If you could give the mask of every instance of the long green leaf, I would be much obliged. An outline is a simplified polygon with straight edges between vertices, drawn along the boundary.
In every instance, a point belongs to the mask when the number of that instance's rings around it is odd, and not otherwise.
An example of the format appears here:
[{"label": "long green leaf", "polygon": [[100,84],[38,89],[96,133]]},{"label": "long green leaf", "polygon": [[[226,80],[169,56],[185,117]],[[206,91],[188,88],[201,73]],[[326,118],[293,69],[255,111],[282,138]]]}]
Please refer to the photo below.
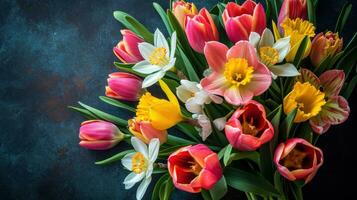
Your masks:
[{"label": "long green leaf", "polygon": [[114,65],[116,68],[125,72],[132,73],[141,77],[146,77],[146,75],[140,73],[133,70],[132,71],[132,66],[135,66],[132,64],[127,64],[118,62],[114,62]]},{"label": "long green leaf", "polygon": [[348,19],[352,9],[352,4],[348,2],[346,2],[341,10],[340,14],[337,21],[335,29],[335,32],[341,33],[346,23],[347,19]]},{"label": "long green leaf", "polygon": [[90,119],[95,119],[99,118],[97,117],[87,110],[85,109],[72,106],[67,107],[73,110],[82,114],[85,118]]},{"label": "long green leaf", "polygon": [[305,52],[306,49],[309,41],[310,40],[308,36],[305,36],[301,43],[300,44],[300,45],[295,56],[293,63],[298,69],[300,65],[300,63],[303,59]]},{"label": "long green leaf", "polygon": [[160,190],[159,199],[162,200],[169,200],[171,194],[174,189],[174,186],[171,178],[169,178],[161,185]]},{"label": "long green leaf", "polygon": [[315,15],[316,11],[315,6],[313,2],[313,0],[307,0],[307,4],[308,16],[309,21],[315,25],[316,25],[316,17]]},{"label": "long green leaf", "polygon": [[170,178],[170,176],[167,172],[166,174],[162,175],[156,182],[152,193],[151,200],[157,200],[159,199],[160,189],[161,185]]},{"label": "long green leaf", "polygon": [[278,191],[274,188],[274,186],[261,176],[234,168],[226,168],[225,172],[224,173],[228,185],[238,190],[245,192],[249,192],[266,196],[273,195],[279,195]]},{"label": "long green leaf", "polygon": [[276,189],[280,194],[279,200],[286,200],[284,189],[284,186],[281,179],[281,176],[277,170],[274,174],[274,184]]},{"label": "long green leaf", "polygon": [[214,186],[214,187],[209,190],[210,195],[212,198],[212,200],[219,200],[223,198],[227,192],[228,190],[226,181],[224,176],[222,176],[222,177]]},{"label": "long green leaf", "polygon": [[345,79],[348,80],[349,78],[349,76],[352,70],[356,64],[357,62],[357,46],[355,46],[349,51],[343,55],[343,56],[337,64],[337,68],[340,69],[344,70],[345,74]]},{"label": "long green leaf", "polygon": [[310,124],[308,122],[304,122],[299,125],[301,125],[298,132],[297,136],[304,139],[309,142],[312,143],[313,136],[313,132],[312,132]]},{"label": "long green leaf", "polygon": [[125,150],[127,151],[123,151],[108,158],[107,159],[95,162],[96,165],[103,165],[110,164],[117,161],[121,160],[123,157],[129,153],[131,153],[135,151],[133,150]]},{"label": "long green leaf", "polygon": [[178,137],[172,135],[168,135],[168,137],[167,144],[174,145],[189,145],[194,144],[194,142],[189,140],[188,140]]},{"label": "long green leaf", "polygon": [[348,85],[346,89],[345,88],[343,92],[342,92],[344,97],[347,99],[349,99],[349,98],[353,92],[357,84],[357,75],[355,75],[351,80]]},{"label": "long green leaf", "polygon": [[270,119],[274,129],[274,136],[270,143],[270,152],[273,152],[275,149],[277,145],[279,138],[279,133],[280,121],[282,114],[282,106],[280,105],[281,106],[277,107],[275,114],[271,117],[273,118],[268,118]]},{"label": "long green leaf", "polygon": [[169,33],[171,36],[173,32],[168,19],[166,12],[164,10],[158,3],[155,2],[154,1],[153,6],[160,16],[166,28],[168,33]]},{"label": "long green leaf", "polygon": [[182,59],[185,65],[187,73],[188,73],[189,80],[192,81],[199,82],[200,80],[200,79],[197,74],[189,59],[188,59],[183,50],[179,47],[178,48],[180,56],[181,54],[181,59]]},{"label": "long green leaf", "polygon": [[228,144],[226,149],[225,150],[223,160],[224,165],[227,166],[228,164],[229,159],[231,154],[232,148],[233,148],[232,145]]},{"label": "long green leaf", "polygon": [[283,121],[281,125],[280,132],[283,137],[282,138],[284,141],[289,138],[289,136],[291,133],[291,131],[297,111],[296,107],[295,109],[291,111]]},{"label": "long green leaf", "polygon": [[229,158],[227,166],[230,162],[243,159],[247,159],[252,161],[258,165],[259,167],[260,163],[260,154],[258,152],[254,151],[238,151],[240,152],[232,153]]},{"label": "long green leaf", "polygon": [[104,102],[117,107],[125,109],[129,111],[134,112],[136,111],[135,108],[134,108],[127,104],[119,101],[112,98],[111,98],[104,96],[100,96],[99,98]]},{"label": "long green leaf", "polygon": [[209,191],[207,190],[202,189],[201,191],[201,195],[204,200],[212,200],[212,198]]}]

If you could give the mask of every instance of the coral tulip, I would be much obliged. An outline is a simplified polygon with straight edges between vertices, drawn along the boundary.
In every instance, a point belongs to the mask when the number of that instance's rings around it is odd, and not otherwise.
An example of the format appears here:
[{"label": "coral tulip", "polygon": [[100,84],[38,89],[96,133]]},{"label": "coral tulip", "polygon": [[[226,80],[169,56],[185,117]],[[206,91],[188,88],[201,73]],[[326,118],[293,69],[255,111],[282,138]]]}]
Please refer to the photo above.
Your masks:
[{"label": "coral tulip", "polygon": [[124,63],[136,63],[143,60],[143,58],[140,53],[138,48],[138,44],[142,42],[144,42],[144,40],[131,31],[126,29],[120,31],[123,36],[123,40],[118,43],[113,49],[114,54]]},{"label": "coral tulip", "polygon": [[80,129],[79,137],[81,141],[80,141],[79,145],[85,148],[93,150],[104,150],[109,149],[116,145],[118,143],[124,138],[124,134],[113,124],[109,122],[98,120],[89,120],[82,123]]},{"label": "coral tulip", "polygon": [[142,141],[147,144],[149,144],[150,140],[154,138],[158,138],[159,139],[161,144],[165,143],[167,140],[167,131],[165,130],[158,130],[153,127],[149,121],[139,121],[134,118],[135,119],[128,120],[129,130],[131,133]]},{"label": "coral tulip", "polygon": [[246,0],[241,6],[235,3],[231,2],[228,3],[222,15],[223,20],[228,38],[234,43],[235,43],[241,40],[248,40],[249,36],[251,32],[257,32],[260,36],[266,27],[266,15],[263,7],[260,3],[256,4],[253,0]]},{"label": "coral tulip", "polygon": [[199,12],[194,4],[195,3],[191,3],[180,0],[181,1],[177,1],[173,2],[172,9],[173,7],[173,13],[181,26],[184,29],[185,22],[186,16],[195,15]]},{"label": "coral tulip", "polygon": [[314,177],[317,172],[319,168],[323,163],[323,155],[322,151],[305,140],[300,138],[292,138],[281,144],[276,148],[274,158],[274,162],[280,174],[286,178],[291,181],[300,180],[304,180],[306,184]]},{"label": "coral tulip", "polygon": [[286,19],[284,18],[297,19],[295,18],[305,19],[303,20],[307,19],[307,0],[284,0],[284,1],[281,7],[278,19],[278,26]]},{"label": "coral tulip", "polygon": [[209,190],[221,179],[223,171],[219,161],[218,155],[211,150],[206,146],[202,144],[196,144],[198,145],[184,147],[171,154],[168,159],[168,169],[171,176],[174,184],[176,188],[189,192],[193,193],[197,193],[201,191],[201,189]]},{"label": "coral tulip", "polygon": [[122,100],[133,101],[137,101],[140,96],[142,92],[142,80],[138,77],[135,75],[129,73],[121,72],[114,72],[116,73],[109,74],[109,78],[107,79],[108,85],[107,87],[106,85],[106,96]]},{"label": "coral tulip", "polygon": [[237,109],[234,114],[230,118],[225,126],[225,132],[228,140],[233,147],[238,149],[242,151],[253,151],[259,148],[263,144],[271,140],[274,135],[274,130],[272,124],[268,121],[266,117],[266,113],[263,105],[251,99],[244,107]]}]

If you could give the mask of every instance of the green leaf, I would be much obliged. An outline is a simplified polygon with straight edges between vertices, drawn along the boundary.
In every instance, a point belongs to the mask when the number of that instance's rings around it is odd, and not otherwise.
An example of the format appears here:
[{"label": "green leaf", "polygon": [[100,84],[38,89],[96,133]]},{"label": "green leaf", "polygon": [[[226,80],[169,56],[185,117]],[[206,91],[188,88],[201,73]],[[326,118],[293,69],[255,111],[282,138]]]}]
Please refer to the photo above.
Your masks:
[{"label": "green leaf", "polygon": [[179,145],[171,147],[164,149],[161,150],[160,148],[159,155],[161,157],[166,157],[170,155],[177,150],[183,146],[184,145]]},{"label": "green leaf", "polygon": [[282,138],[284,141],[288,139],[294,122],[293,122],[295,118],[297,112],[297,108],[295,108],[295,109],[291,111],[283,121],[281,125],[280,132],[283,137]]},{"label": "green leaf", "polygon": [[258,165],[259,167],[260,163],[260,154],[258,152],[254,151],[238,151],[240,152],[232,153],[230,156],[228,161],[228,165],[233,161],[244,159],[248,159],[252,161]]},{"label": "green leaf", "polygon": [[166,173],[157,180],[152,193],[151,200],[158,200],[159,198],[160,188],[162,184],[170,178],[170,175],[167,173]]},{"label": "green leaf", "polygon": [[211,196],[209,191],[207,190],[202,189],[201,192],[201,196],[202,196],[204,200],[212,200]]},{"label": "green leaf", "polygon": [[183,50],[179,47],[178,48],[180,56],[181,54],[181,59],[182,59],[185,65],[189,80],[192,81],[199,82],[200,80],[200,78],[199,78],[190,61],[185,54]]},{"label": "green leaf", "polygon": [[273,172],[274,172],[272,159],[272,153],[270,147],[270,143],[265,143],[260,149],[260,170],[262,174],[267,180],[272,181],[273,179]]},{"label": "green leaf", "polygon": [[110,164],[117,161],[121,160],[123,157],[129,153],[131,153],[135,151],[133,150],[126,150],[114,155],[114,156],[107,158],[107,159],[95,162],[96,165],[103,165]]},{"label": "green leaf", "polygon": [[99,118],[97,117],[90,112],[88,110],[72,106],[67,107],[69,108],[77,112],[78,112],[84,116],[85,118],[90,119],[95,119]]},{"label": "green leaf", "polygon": [[184,123],[180,122],[182,123],[177,124],[176,126],[179,130],[185,134],[193,140],[198,143],[200,143],[200,141],[197,136],[198,136],[198,133],[196,129],[191,125]]},{"label": "green leaf", "polygon": [[156,4],[154,1],[153,6],[160,16],[166,28],[168,33],[171,35],[172,35],[173,31],[172,32],[171,26],[166,13],[162,7],[157,3]]},{"label": "green leaf", "polygon": [[346,52],[350,51],[353,47],[357,46],[357,32],[356,32],[350,41],[346,46],[344,50]]},{"label": "green leaf", "polygon": [[220,161],[223,157],[226,150],[228,146],[229,145],[226,146],[219,151],[218,154],[219,159]]},{"label": "green leaf", "polygon": [[315,14],[316,12],[316,8],[313,2],[313,0],[307,0],[307,4],[308,16],[309,21],[315,25],[316,25],[316,18]]},{"label": "green leaf", "polygon": [[160,192],[159,196],[160,200],[169,200],[171,194],[174,189],[174,186],[171,178],[167,178],[169,179],[165,181],[160,187]]},{"label": "green leaf", "polygon": [[291,191],[295,200],[303,200],[303,196],[302,192],[301,187],[300,187],[294,182],[289,182],[288,184]]},{"label": "green leaf", "polygon": [[104,102],[117,107],[122,108],[135,113],[136,112],[135,108],[134,108],[127,104],[119,101],[112,98],[110,98],[105,96],[101,96],[98,98]]},{"label": "green leaf", "polygon": [[132,69],[133,65],[134,66],[133,64],[129,64],[117,62],[114,62],[114,65],[116,68],[125,72],[131,73],[137,75],[141,77],[146,77],[146,75],[140,73],[133,70]]},{"label": "green leaf", "polygon": [[104,112],[89,106],[83,103],[79,102],[78,102],[80,105],[86,109],[99,118],[103,120],[104,120],[117,124],[117,125],[126,127],[127,125],[127,121],[115,116]]},{"label": "green leaf", "polygon": [[274,130],[274,136],[270,143],[270,152],[274,152],[275,149],[277,145],[279,138],[279,133],[280,121],[282,114],[282,106],[280,105],[276,110],[271,113],[276,113],[270,117],[268,116],[269,119],[271,119],[271,122],[273,126]]},{"label": "green leaf", "polygon": [[114,14],[114,18],[124,25],[127,28],[131,30],[143,38],[146,42],[151,43],[153,43],[153,34],[148,31],[145,27],[144,25],[143,25],[134,18],[128,14],[124,12],[120,11],[114,11],[113,16]]},{"label": "green leaf", "polygon": [[299,48],[298,49],[294,59],[293,64],[299,69],[300,64],[303,59],[305,52],[306,49],[309,41],[310,40],[308,36],[307,37],[306,35],[300,44]]},{"label": "green leaf", "polygon": [[357,76],[356,74],[348,84],[347,83],[348,87],[341,93],[343,93],[343,97],[347,98],[345,99],[349,99],[349,98],[353,92],[356,86],[357,82]]},{"label": "green leaf", "polygon": [[169,171],[167,169],[159,168],[154,168],[153,172],[151,173],[153,174],[157,174],[166,173]]},{"label": "green leaf", "polygon": [[299,129],[298,136],[298,137],[302,138],[311,143],[312,143],[313,135],[313,133],[310,125],[309,122],[304,122],[299,125],[301,125]]},{"label": "green leaf", "polygon": [[348,19],[352,9],[352,4],[348,2],[346,2],[341,10],[340,14],[337,21],[335,29],[335,32],[341,33],[346,23],[347,19]]},{"label": "green leaf", "polygon": [[168,135],[168,139],[166,143],[172,145],[189,145],[194,144],[194,142],[178,137],[172,135]]},{"label": "green leaf", "polygon": [[231,168],[226,168],[224,174],[226,178],[227,184],[235,189],[245,192],[250,192],[255,194],[266,195],[279,195],[278,191],[274,188],[274,186],[261,176],[248,172],[237,169]]},{"label": "green leaf", "polygon": [[226,181],[224,176],[222,176],[222,177],[209,191],[210,195],[212,198],[212,200],[219,200],[223,198],[227,192],[228,190]]},{"label": "green leaf", "polygon": [[284,186],[281,179],[281,176],[278,171],[275,171],[274,176],[274,184],[276,189],[281,195],[280,194],[279,200],[286,200],[284,189]]},{"label": "green leaf", "polygon": [[337,64],[337,68],[340,69],[344,70],[345,74],[345,79],[348,80],[350,73],[356,64],[357,62],[357,45],[350,50],[344,54]]},{"label": "green leaf", "polygon": [[223,160],[225,166],[227,166],[230,156],[232,149],[232,145],[228,144],[226,149],[225,150]]}]

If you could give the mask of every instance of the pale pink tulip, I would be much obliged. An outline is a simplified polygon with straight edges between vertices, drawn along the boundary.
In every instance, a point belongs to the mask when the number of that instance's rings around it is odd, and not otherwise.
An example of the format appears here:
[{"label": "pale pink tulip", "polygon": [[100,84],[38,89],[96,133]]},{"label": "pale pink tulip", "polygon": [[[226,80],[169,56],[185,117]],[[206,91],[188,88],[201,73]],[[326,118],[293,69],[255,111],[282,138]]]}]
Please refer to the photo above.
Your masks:
[{"label": "pale pink tulip", "polygon": [[135,75],[129,73],[121,72],[114,72],[116,73],[109,74],[109,78],[107,79],[108,83],[108,86],[106,86],[106,96],[122,100],[131,101],[135,101],[139,98],[142,91],[142,80],[138,77]]},{"label": "pale pink tulip", "polygon": [[114,54],[124,63],[136,63],[143,60],[143,58],[140,53],[138,48],[138,44],[142,42],[144,42],[144,40],[131,31],[126,29],[120,31],[123,36],[123,38],[113,49]]}]

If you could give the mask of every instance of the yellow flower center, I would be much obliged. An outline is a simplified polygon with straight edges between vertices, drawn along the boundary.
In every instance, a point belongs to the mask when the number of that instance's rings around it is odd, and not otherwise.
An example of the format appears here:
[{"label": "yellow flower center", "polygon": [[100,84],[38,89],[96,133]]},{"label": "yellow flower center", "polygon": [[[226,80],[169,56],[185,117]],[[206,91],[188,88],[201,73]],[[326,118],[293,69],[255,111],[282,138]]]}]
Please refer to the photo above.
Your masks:
[{"label": "yellow flower center", "polygon": [[232,84],[237,86],[244,85],[248,84],[251,80],[254,70],[254,68],[248,65],[248,61],[246,59],[240,58],[232,58],[228,60],[228,61],[225,65],[225,69],[224,74],[225,78]]},{"label": "yellow flower center", "polygon": [[149,61],[152,65],[163,66],[167,65],[169,62],[169,61],[166,56],[167,52],[166,48],[162,47],[157,47],[159,48],[155,48],[153,52],[151,53],[149,57]]},{"label": "yellow flower center", "polygon": [[139,152],[137,152],[132,158],[132,171],[137,174],[139,174],[146,170],[147,168],[147,159]]},{"label": "yellow flower center", "polygon": [[297,82],[294,86],[293,90],[284,98],[284,110],[285,114],[288,114],[297,107],[297,112],[296,116],[294,120],[296,123],[305,121],[319,114],[321,110],[322,106],[326,104],[325,98],[325,94],[319,90],[314,87],[314,86],[307,82],[303,83]]},{"label": "yellow flower center", "polygon": [[261,59],[261,60],[264,64],[268,66],[272,66],[279,62],[279,52],[274,48],[267,46],[263,47],[262,46],[259,50],[259,55]]},{"label": "yellow flower center", "polygon": [[199,175],[202,169],[203,168],[199,165],[200,164],[194,161],[190,161],[188,162],[190,165],[190,171],[196,175]]},{"label": "yellow flower center", "polygon": [[303,20],[299,18],[294,19],[286,18],[285,19],[281,24],[282,29],[283,27],[284,32],[284,36],[302,35],[305,36],[314,37],[315,35],[315,28],[313,24],[306,20]]},{"label": "yellow flower center", "polygon": [[296,147],[294,149],[290,151],[288,155],[282,160],[282,164],[290,170],[302,169],[303,168],[308,168],[309,163],[308,154],[301,149],[300,149]]}]

